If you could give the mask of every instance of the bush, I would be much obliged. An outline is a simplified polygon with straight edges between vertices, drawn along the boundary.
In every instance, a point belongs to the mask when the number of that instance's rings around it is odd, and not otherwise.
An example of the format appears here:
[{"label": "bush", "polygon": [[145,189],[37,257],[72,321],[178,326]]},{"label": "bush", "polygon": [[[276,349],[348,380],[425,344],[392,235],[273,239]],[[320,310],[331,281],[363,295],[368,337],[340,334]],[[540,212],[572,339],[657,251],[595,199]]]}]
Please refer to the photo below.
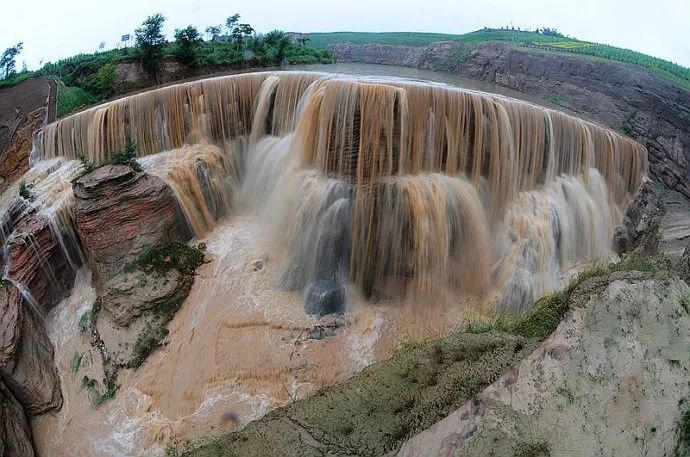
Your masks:
[{"label": "bush", "polygon": [[79,87],[65,87],[59,87],[57,99],[57,116],[58,118],[66,116],[75,112],[84,107],[97,103],[98,99],[91,93]]},{"label": "bush", "polygon": [[175,30],[175,40],[174,57],[182,63],[191,67],[195,67],[198,63],[199,59],[197,50],[202,39],[197,29],[191,25],[190,25],[184,29],[179,29]]},{"label": "bush", "polygon": [[116,64],[109,62],[98,68],[97,72],[86,79],[84,83],[84,88],[91,93],[102,99],[109,98],[113,94],[115,83],[118,77]]},{"label": "bush", "polygon": [[23,180],[20,182],[19,189],[19,196],[25,200],[30,201],[32,201],[35,197],[32,191],[33,187],[33,185],[25,183],[27,182]]}]

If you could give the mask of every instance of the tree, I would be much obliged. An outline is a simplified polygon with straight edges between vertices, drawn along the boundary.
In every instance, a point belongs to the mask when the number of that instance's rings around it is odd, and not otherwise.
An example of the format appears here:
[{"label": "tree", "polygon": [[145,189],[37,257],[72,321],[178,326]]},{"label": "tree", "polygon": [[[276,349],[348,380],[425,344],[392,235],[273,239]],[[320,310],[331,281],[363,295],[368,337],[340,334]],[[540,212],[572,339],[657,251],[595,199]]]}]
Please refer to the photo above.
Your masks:
[{"label": "tree", "polygon": [[7,79],[15,73],[16,63],[16,58],[21,52],[23,48],[23,43],[19,42],[13,47],[7,48],[0,57],[0,74],[2,74],[4,79]]},{"label": "tree", "polygon": [[228,30],[228,31],[231,35],[233,31],[238,23],[240,16],[237,12],[235,15],[229,16],[226,20],[226,21],[225,25]]},{"label": "tree", "polygon": [[208,26],[205,30],[208,36],[209,40],[213,40],[218,36],[219,36],[222,30],[222,25],[218,25],[214,26]]},{"label": "tree", "polygon": [[163,55],[163,48],[166,42],[162,30],[166,18],[161,14],[155,14],[147,18],[135,32],[136,44],[138,51],[140,60],[145,70],[151,73],[157,84],[157,75]]},{"label": "tree", "polygon": [[264,40],[272,52],[271,59],[275,64],[280,65],[285,58],[286,50],[290,44],[290,40],[283,31],[275,30],[265,34]]},{"label": "tree", "polygon": [[189,26],[183,29],[175,29],[175,40],[176,46],[174,52],[176,59],[189,66],[195,66],[197,63],[197,49],[202,40],[198,30],[190,24]]},{"label": "tree", "polygon": [[237,50],[242,50],[245,39],[250,36],[254,33],[254,29],[248,24],[237,24],[233,29],[231,34]]}]

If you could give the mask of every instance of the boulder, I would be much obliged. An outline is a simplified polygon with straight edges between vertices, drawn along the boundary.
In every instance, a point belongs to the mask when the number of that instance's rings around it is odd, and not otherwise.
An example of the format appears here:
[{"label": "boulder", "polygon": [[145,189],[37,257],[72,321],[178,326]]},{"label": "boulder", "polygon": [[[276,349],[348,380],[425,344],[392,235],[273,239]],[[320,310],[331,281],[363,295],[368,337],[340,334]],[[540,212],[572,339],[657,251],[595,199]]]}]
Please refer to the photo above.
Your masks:
[{"label": "boulder", "polygon": [[345,310],[346,300],[346,291],[345,287],[341,282],[333,280],[318,280],[311,283],[307,289],[305,296],[304,307],[306,313],[320,317],[331,314],[343,314]]},{"label": "boulder", "polygon": [[103,290],[104,285],[119,273],[136,258],[139,252],[148,246],[165,241],[185,241],[189,236],[172,190],[166,183],[159,178],[137,171],[125,165],[109,165],[97,169],[79,178],[74,184],[75,210],[75,219],[78,233],[88,262],[92,270],[94,282],[97,290]]},{"label": "boulder", "polygon": [[159,304],[168,300],[177,300],[181,302],[187,295],[193,281],[192,276],[182,274],[173,268],[162,274],[154,274],[140,270],[136,270],[122,273],[115,276],[104,285],[103,292],[101,296],[103,307],[108,310],[114,323],[123,327],[128,326],[146,311],[150,310]]},{"label": "boulder", "polygon": [[5,285],[0,291],[0,376],[13,395],[24,407],[29,414],[35,415],[58,409],[63,405],[59,379],[53,362],[54,348],[39,319],[24,303],[19,290],[10,285]]},{"label": "boulder", "polygon": [[17,401],[4,383],[0,379],[0,456],[15,457],[33,457],[34,453],[32,445],[31,430],[27,420],[25,412],[21,404]]}]

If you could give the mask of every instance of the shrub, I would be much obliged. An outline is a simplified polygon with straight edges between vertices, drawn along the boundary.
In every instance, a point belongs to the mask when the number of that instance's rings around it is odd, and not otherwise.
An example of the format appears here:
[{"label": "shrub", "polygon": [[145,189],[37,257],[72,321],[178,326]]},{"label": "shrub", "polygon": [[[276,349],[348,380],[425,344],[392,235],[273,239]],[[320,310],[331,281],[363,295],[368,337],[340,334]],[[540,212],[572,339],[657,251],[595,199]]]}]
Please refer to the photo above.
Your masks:
[{"label": "shrub", "polygon": [[58,118],[66,116],[73,113],[78,110],[85,107],[96,103],[98,100],[93,94],[79,87],[69,87],[65,86],[58,89],[57,102],[57,116]]},{"label": "shrub", "polygon": [[19,190],[19,196],[25,200],[30,201],[34,200],[35,196],[33,193],[33,185],[31,184],[27,184],[25,180],[20,181]]}]

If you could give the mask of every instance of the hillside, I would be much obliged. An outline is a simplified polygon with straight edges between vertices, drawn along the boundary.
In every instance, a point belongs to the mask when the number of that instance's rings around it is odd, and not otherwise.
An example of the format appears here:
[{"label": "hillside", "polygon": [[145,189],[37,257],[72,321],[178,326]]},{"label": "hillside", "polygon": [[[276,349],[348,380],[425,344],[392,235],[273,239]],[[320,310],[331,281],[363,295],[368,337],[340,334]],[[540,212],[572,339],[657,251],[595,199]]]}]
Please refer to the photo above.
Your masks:
[{"label": "hillside", "polygon": [[469,44],[471,48],[487,42],[511,42],[515,47],[525,50],[574,54],[629,64],[644,68],[656,74],[690,89],[690,69],[666,60],[630,50],[602,44],[579,40],[565,36],[513,30],[491,29],[484,29],[460,35],[431,33],[397,32],[376,33],[354,32],[316,33],[308,34],[310,45],[320,49],[325,49],[330,45],[338,43],[369,44],[381,44],[423,47],[439,41],[454,41]]}]

